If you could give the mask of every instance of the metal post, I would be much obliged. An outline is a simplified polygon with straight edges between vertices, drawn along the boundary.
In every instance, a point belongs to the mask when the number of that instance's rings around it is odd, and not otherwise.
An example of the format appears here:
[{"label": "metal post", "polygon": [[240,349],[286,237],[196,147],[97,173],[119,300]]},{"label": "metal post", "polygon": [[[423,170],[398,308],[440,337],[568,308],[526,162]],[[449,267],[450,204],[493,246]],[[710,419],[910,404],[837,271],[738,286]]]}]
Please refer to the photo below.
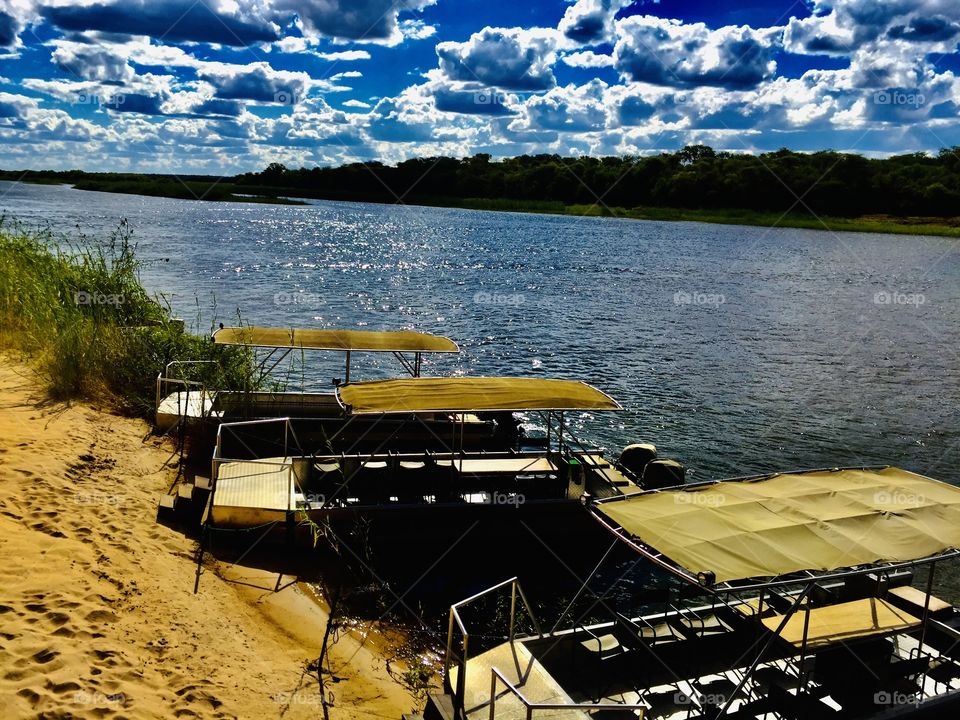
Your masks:
[{"label": "metal post", "polygon": [[807,648],[809,625],[810,610],[809,603],[805,601],[803,606],[804,618],[804,624],[799,664],[798,665],[798,694],[803,691],[806,685],[804,675],[805,657]]},{"label": "metal post", "polygon": [[782,632],[790,619],[801,606],[812,589],[815,583],[809,583],[805,587],[789,610],[783,617],[777,628],[771,635],[752,662],[735,689],[727,700],[717,717],[726,715],[732,704],[754,672],[766,653]]},{"label": "metal post", "polygon": [[562,410],[559,414],[558,444],[558,452],[562,458],[563,452],[563,445],[564,423],[564,413]]},{"label": "metal post", "polygon": [[448,632],[446,648],[444,660],[444,682],[445,688],[449,683],[450,658],[452,650],[452,643],[454,624],[454,611],[452,607],[449,614]]},{"label": "metal post", "polygon": [[511,599],[510,614],[509,637],[510,644],[512,644],[514,640],[514,630],[515,616],[517,593],[517,584],[515,580],[511,585]]},{"label": "metal post", "polygon": [[929,565],[928,579],[922,619],[920,641],[919,652],[922,653],[924,644],[929,614],[929,607],[933,586],[936,563],[934,562]]},{"label": "metal post", "polygon": [[495,672],[491,672],[490,704],[489,713],[489,720],[495,720],[495,702],[497,686],[497,676]]},{"label": "metal post", "polygon": [[346,350],[345,371],[345,383],[349,383],[350,381],[351,352],[352,351]]},{"label": "metal post", "polygon": [[463,653],[460,664],[457,680],[456,698],[459,705],[461,713],[466,717],[465,708],[465,690],[467,663],[468,643],[468,634],[464,632],[463,647]]}]

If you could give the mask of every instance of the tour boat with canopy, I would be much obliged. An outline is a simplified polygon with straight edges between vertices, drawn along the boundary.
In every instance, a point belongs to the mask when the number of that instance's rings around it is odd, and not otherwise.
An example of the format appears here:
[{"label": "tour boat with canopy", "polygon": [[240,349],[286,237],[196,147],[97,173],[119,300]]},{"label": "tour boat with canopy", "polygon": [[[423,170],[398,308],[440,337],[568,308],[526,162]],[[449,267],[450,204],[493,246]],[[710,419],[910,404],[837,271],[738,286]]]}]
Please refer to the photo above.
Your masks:
[{"label": "tour boat with canopy", "polygon": [[[532,513],[546,508],[579,507],[586,497],[616,496],[640,491],[635,478],[617,468],[598,451],[585,448],[572,434],[565,419],[567,413],[619,411],[622,407],[608,395],[584,382],[564,379],[497,377],[457,377],[449,378],[412,378],[348,383],[337,388],[336,397],[344,415],[343,432],[350,432],[353,422],[376,429],[382,422],[433,436],[436,448],[409,447],[399,451],[389,450],[389,437],[379,447],[332,452],[305,446],[289,419],[221,424],[212,466],[212,492],[208,519],[214,526],[249,527],[274,522],[290,527],[304,520],[392,517],[413,523],[420,517],[429,517],[432,523],[454,523],[486,513]],[[513,413],[539,414],[547,431],[543,447],[532,449],[477,450],[470,447],[464,429],[475,416],[512,417]],[[442,435],[433,421],[436,417],[454,418]]]},{"label": "tour boat with canopy", "polygon": [[[447,700],[431,698],[432,706],[451,705],[455,718],[528,719],[533,713],[566,718],[598,716],[715,719],[928,718],[960,716],[960,615],[948,599],[935,595],[935,571],[960,555],[960,488],[894,467],[865,467],[789,472],[647,490],[590,502],[588,509],[602,527],[665,573],[648,589],[633,589],[633,612],[624,613],[601,595],[593,605],[611,619],[599,623],[561,618],[545,633],[515,578],[451,607],[445,669]],[[508,641],[487,646],[464,622],[466,608],[485,596],[510,590]],[[517,632],[521,619],[527,632]]]}]

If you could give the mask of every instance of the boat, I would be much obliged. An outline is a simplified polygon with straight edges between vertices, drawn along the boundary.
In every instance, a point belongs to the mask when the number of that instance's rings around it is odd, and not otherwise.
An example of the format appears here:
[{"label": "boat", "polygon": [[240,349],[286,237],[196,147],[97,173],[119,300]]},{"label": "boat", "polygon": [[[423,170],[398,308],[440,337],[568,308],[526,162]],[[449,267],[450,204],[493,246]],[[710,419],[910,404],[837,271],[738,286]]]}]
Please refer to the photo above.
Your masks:
[{"label": "boat", "polygon": [[[190,371],[213,361],[173,361],[157,376],[155,425],[159,432],[185,435],[194,456],[209,459],[220,423],[289,417],[300,438],[309,445],[326,445],[329,450],[374,448],[383,446],[399,448],[412,446],[424,449],[441,445],[433,436],[447,437],[449,428],[456,422],[466,447],[490,448],[515,441],[509,431],[518,429],[502,418],[499,428],[494,418],[481,418],[475,415],[453,418],[441,415],[423,419],[422,425],[399,428],[392,421],[374,423],[352,422],[349,431],[343,432],[345,416],[334,391],[311,392],[233,391],[211,388],[187,377]],[[212,342],[218,345],[243,347],[266,352],[257,365],[258,371],[265,376],[293,353],[310,351],[342,353],[345,359],[344,377],[333,379],[333,385],[350,384],[353,358],[358,353],[390,353],[411,377],[420,377],[424,354],[459,353],[458,345],[449,338],[415,331],[381,331],[220,326],[212,335]]]},{"label": "boat", "polygon": [[[960,612],[935,588],[936,570],[960,555],[960,488],[892,466],[797,471],[675,486],[598,499],[586,508],[601,527],[656,568],[662,579],[625,613],[600,596],[594,604],[607,619],[562,617],[545,632],[515,577],[450,607],[443,694],[431,696],[424,717],[495,720],[599,717],[622,718],[775,719],[960,717]],[[465,623],[468,608],[482,598],[500,595],[510,613],[495,642]]]},{"label": "boat", "polygon": [[[348,383],[337,387],[335,395],[346,420],[341,431],[352,432],[353,422],[374,430],[384,423],[398,431],[406,425],[433,438],[441,449],[411,446],[399,451],[386,449],[387,443],[369,450],[348,449],[335,453],[305,446],[289,418],[220,424],[213,458],[207,522],[215,528],[250,528],[275,523],[280,529],[326,521],[374,520],[389,527],[389,520],[425,531],[481,518],[529,518],[538,514],[582,513],[581,506],[588,498],[621,496],[640,491],[638,480],[629,470],[616,468],[600,451],[584,446],[569,429],[566,413],[619,411],[622,407],[608,395],[580,380],[502,377],[410,378]],[[464,429],[472,416],[513,417],[515,413],[536,413],[547,428],[542,448],[477,450],[469,446]],[[452,418],[445,435],[437,432],[436,418]]]}]

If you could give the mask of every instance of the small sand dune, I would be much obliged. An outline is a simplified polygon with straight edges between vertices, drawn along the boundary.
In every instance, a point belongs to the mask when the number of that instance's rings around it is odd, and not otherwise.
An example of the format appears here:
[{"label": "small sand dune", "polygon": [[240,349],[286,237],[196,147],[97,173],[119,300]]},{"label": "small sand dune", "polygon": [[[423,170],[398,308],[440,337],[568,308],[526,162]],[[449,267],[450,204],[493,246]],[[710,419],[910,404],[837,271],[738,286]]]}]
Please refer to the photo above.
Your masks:
[{"label": "small sand dune", "polygon": [[[316,675],[307,668],[318,656],[325,622],[324,612],[293,584],[277,594],[227,582],[214,573],[205,572],[198,595],[193,595],[195,543],[155,522],[157,498],[172,481],[168,448],[149,438],[146,424],[84,407],[45,403],[27,368],[0,355],[0,718],[45,717],[148,718],[193,717],[292,718],[322,717]],[[331,718],[396,718],[413,707],[414,700],[389,678],[381,657],[348,636],[333,649],[339,681],[333,689]],[[272,588],[277,577],[236,568],[248,584]]]}]

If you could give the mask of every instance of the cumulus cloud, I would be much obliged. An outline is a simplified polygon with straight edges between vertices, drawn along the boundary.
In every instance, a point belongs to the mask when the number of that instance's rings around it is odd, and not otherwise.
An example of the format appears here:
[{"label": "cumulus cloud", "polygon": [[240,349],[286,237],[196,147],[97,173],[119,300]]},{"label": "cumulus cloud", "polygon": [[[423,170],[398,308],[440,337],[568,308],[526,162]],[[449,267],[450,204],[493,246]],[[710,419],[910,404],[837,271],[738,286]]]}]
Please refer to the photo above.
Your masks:
[{"label": "cumulus cloud", "polygon": [[18,42],[18,37],[23,28],[22,23],[13,15],[3,10],[0,10],[0,46],[5,47],[15,47]]},{"label": "cumulus cloud", "polygon": [[228,100],[217,98],[210,98],[201,101],[188,109],[187,113],[205,116],[212,115],[217,116],[238,117],[244,110],[243,104],[234,100]]},{"label": "cumulus cloud", "polygon": [[428,113],[418,112],[407,107],[401,102],[394,98],[384,98],[379,101],[369,115],[368,130],[371,137],[375,139],[390,142],[426,141],[432,139],[434,126]]},{"label": "cumulus cloud", "polygon": [[55,40],[55,49],[51,56],[55,65],[70,75],[80,79],[119,83],[129,82],[135,75],[133,68],[129,65],[126,58],[113,52],[109,48],[98,45]]},{"label": "cumulus cloud", "polygon": [[[956,39],[960,30],[960,5],[950,0],[888,0],[881,2],[873,0],[814,0],[814,15],[801,19],[791,18],[785,29],[784,44],[790,52],[807,54],[850,55],[867,44],[885,37],[919,43],[943,43]],[[940,49],[949,52],[955,50],[955,44]]]},{"label": "cumulus cloud", "polygon": [[400,43],[404,37],[398,17],[400,12],[419,11],[436,2],[436,0],[275,0],[273,9],[292,13],[298,17],[306,36],[324,36],[364,42],[377,42],[390,45]]},{"label": "cumulus cloud", "polygon": [[245,100],[292,105],[301,101],[313,82],[306,73],[274,70],[268,63],[260,62],[243,66],[220,63],[207,63],[198,72],[198,76],[212,85],[218,98],[232,100]]},{"label": "cumulus cloud", "polygon": [[613,36],[614,17],[619,10],[632,4],[633,0],[578,0],[567,9],[559,25],[560,32],[569,39],[580,44],[597,44],[611,40]]},{"label": "cumulus cloud", "polygon": [[562,62],[572,67],[581,68],[589,68],[612,67],[614,63],[614,58],[610,55],[601,54],[590,51],[580,51],[566,54],[561,57]]},{"label": "cumulus cloud", "polygon": [[131,113],[136,113],[148,115],[160,115],[164,114],[162,107],[165,98],[159,95],[147,95],[136,93],[123,93],[117,95],[108,103],[106,107],[111,110],[118,112]]},{"label": "cumulus cloud", "polygon": [[[421,39],[433,35],[435,29],[414,18],[398,19],[399,13],[420,11],[437,0],[229,0],[221,2],[214,0],[109,0],[74,4],[55,3],[44,6],[41,11],[43,16],[60,29],[72,32],[96,31],[161,38],[174,42],[204,42],[235,46],[280,42],[292,48],[298,39],[304,42],[322,37],[393,45],[406,38]],[[286,31],[295,24],[301,28],[304,38],[284,38]],[[4,36],[5,18],[0,14],[0,41]],[[11,23],[7,22],[7,36],[11,33]]]},{"label": "cumulus cloud", "polygon": [[517,101],[515,96],[485,88],[472,90],[466,89],[461,89],[445,84],[441,84],[432,89],[436,107],[439,111],[465,114],[503,116],[516,114]]},{"label": "cumulus cloud", "polygon": [[166,0],[162,3],[151,0],[117,0],[111,3],[44,6],[41,11],[45,18],[60,29],[75,32],[95,31],[131,35],[144,35],[172,42],[196,41],[236,46],[275,41],[280,38],[280,27],[260,13],[261,8],[251,3],[231,3],[221,5],[210,0]]},{"label": "cumulus cloud", "polygon": [[773,75],[777,66],[773,58],[779,31],[730,26],[712,30],[702,23],[688,23],[650,16],[634,16],[617,22],[618,39],[614,49],[614,64],[624,77],[631,81],[670,86],[708,85],[735,88],[754,86]]},{"label": "cumulus cloud", "polygon": [[6,119],[26,117],[27,112],[37,108],[38,104],[36,99],[20,95],[3,92],[0,92],[0,118]]},{"label": "cumulus cloud", "polygon": [[456,81],[472,81],[509,90],[522,91],[537,91],[549,89],[556,84],[552,69],[555,59],[556,33],[550,30],[513,28],[509,29],[488,27],[472,35],[467,42],[442,42],[435,46],[442,72],[448,79]]},{"label": "cumulus cloud", "polygon": [[416,40],[426,39],[434,36],[437,32],[436,26],[426,24],[423,20],[417,19],[408,19],[400,21],[399,27],[400,32],[405,39]]},{"label": "cumulus cloud", "polygon": [[960,32],[960,24],[941,15],[929,17],[913,17],[906,23],[892,26],[888,31],[887,36],[894,39],[901,39],[910,41],[935,42],[949,41],[957,37]]},{"label": "cumulus cloud", "polygon": [[604,102],[604,93],[608,86],[603,81],[595,79],[581,86],[570,85],[552,90],[543,95],[531,97],[526,103],[525,108],[528,128],[569,132],[583,132],[603,129],[606,123],[606,108]]}]

